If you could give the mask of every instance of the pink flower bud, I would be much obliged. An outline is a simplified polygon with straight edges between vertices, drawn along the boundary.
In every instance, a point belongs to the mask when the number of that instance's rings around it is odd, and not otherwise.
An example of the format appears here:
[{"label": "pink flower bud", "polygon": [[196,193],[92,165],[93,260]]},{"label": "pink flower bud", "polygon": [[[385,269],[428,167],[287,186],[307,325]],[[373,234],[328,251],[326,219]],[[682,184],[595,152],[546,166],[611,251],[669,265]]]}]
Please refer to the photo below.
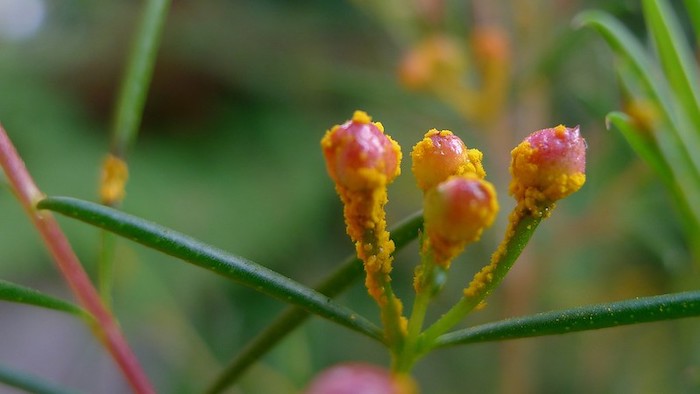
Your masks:
[{"label": "pink flower bud", "polygon": [[451,176],[469,173],[475,174],[482,179],[485,175],[481,162],[482,156],[481,152],[475,149],[468,149],[461,139],[448,130],[439,131],[431,128],[420,142],[415,145],[411,154],[413,163],[412,170],[419,186],[424,192],[436,186]]},{"label": "pink flower bud", "polygon": [[556,127],[536,131],[529,136],[511,152],[512,158],[511,167],[512,181],[510,187],[510,193],[520,202],[525,203],[528,208],[535,210],[537,205],[552,203],[571,194],[579,189],[585,183],[585,157],[586,145],[585,141],[580,135],[578,126],[571,128],[560,125]]},{"label": "pink flower bud", "polygon": [[355,363],[347,363],[334,366],[320,373],[310,384],[304,394],[413,394],[417,393],[414,383],[409,377],[392,375],[389,371],[379,367],[367,364]]},{"label": "pink flower bud", "polygon": [[498,204],[495,190],[491,183],[481,179],[472,174],[451,177],[426,193],[424,204],[425,229],[433,252],[436,264],[442,266],[449,266],[450,261],[460,253],[466,245],[479,239],[484,228],[492,224],[498,211]]},{"label": "pink flower bud", "polygon": [[383,132],[383,126],[377,122],[373,123],[368,115],[361,111],[356,111],[352,119],[341,125],[335,126],[327,132],[321,142],[328,171],[331,177],[338,186],[355,191],[373,189],[389,184],[400,172],[401,151],[399,145]]}]

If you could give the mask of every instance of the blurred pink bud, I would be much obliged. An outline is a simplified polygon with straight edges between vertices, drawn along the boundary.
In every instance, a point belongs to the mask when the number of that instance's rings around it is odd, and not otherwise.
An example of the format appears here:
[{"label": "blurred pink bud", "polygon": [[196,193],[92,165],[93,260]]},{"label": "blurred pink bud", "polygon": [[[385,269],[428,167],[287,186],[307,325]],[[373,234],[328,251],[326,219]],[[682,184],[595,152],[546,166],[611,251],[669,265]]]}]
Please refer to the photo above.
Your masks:
[{"label": "blurred pink bud", "polygon": [[411,377],[393,375],[386,369],[368,364],[356,363],[346,363],[337,365],[325,370],[315,377],[306,390],[304,394],[413,394],[417,392]]}]

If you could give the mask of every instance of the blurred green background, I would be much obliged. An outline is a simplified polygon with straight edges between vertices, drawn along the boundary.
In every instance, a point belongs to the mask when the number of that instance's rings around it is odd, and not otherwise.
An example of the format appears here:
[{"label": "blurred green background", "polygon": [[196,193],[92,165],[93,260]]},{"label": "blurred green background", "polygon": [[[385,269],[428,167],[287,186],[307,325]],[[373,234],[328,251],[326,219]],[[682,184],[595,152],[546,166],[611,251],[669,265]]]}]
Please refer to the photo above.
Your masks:
[{"label": "blurred green background", "polygon": [[[604,114],[621,106],[610,49],[591,31],[574,31],[569,24],[576,12],[590,8],[607,9],[643,38],[644,27],[638,2],[593,0],[483,1],[427,0],[356,1],[204,0],[172,2],[138,141],[129,155],[130,177],[123,209],[260,263],[306,284],[314,284],[354,249],[344,233],[341,205],[327,176],[318,143],[325,130],[363,108],[404,148],[403,176],[390,186],[388,212],[390,225],[420,208],[421,196],[410,173],[410,149],[429,128],[451,129],[471,147],[482,149],[489,179],[497,185],[502,211],[498,222],[454,264],[447,288],[430,309],[434,317],[449,307],[498,243],[513,202],[507,194],[509,150],[531,131],[560,124],[579,125],[589,145],[587,183],[580,192],[559,204],[551,219],[545,221],[504,285],[489,299],[489,307],[471,316],[465,325],[548,310],[698,288],[697,262],[693,263],[669,198],[650,170],[638,160],[617,133],[604,129]],[[108,146],[111,111],[142,2],[22,1],[0,0],[0,108],[0,119],[44,193],[96,200],[99,168]],[[435,352],[419,363],[414,373],[424,393],[690,393],[700,391],[700,344],[697,318],[556,337],[470,346]],[[161,393],[188,393],[203,390],[230,358],[282,310],[284,305],[204,271],[126,241],[118,241],[114,309],[135,350]],[[109,358],[80,321],[52,312],[4,303],[0,307],[0,363],[86,392],[121,393],[128,390]],[[435,92],[405,88],[397,73],[403,58],[425,38],[439,33],[466,49],[463,83],[470,89],[485,83],[466,39],[477,24],[497,25],[509,40],[508,83],[494,119],[472,120]],[[374,342],[320,319],[313,319],[288,337],[230,391],[236,393],[296,393],[318,370],[347,359],[388,365],[388,353]],[[0,191],[0,277],[70,299],[70,294],[5,183]],[[100,232],[86,225],[60,219],[87,270],[94,275]],[[400,296],[410,307],[412,271],[418,259],[415,245],[397,255],[394,282]],[[359,282],[339,300],[376,320],[376,309]],[[35,4],[13,17],[7,4]],[[27,19],[26,32],[7,27]]]}]

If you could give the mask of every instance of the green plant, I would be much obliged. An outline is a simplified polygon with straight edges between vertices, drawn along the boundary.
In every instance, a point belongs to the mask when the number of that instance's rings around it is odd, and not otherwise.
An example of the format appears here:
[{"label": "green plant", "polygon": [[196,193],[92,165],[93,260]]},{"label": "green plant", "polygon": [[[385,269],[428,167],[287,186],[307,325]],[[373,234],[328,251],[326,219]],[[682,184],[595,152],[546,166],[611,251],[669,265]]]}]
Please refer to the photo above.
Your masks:
[{"label": "green plant", "polygon": [[[613,126],[619,130],[635,152],[654,170],[673,197],[685,230],[688,242],[697,262],[700,245],[700,207],[693,202],[700,200],[700,161],[696,153],[700,147],[700,74],[692,50],[681,29],[678,18],[667,1],[644,0],[641,5],[654,51],[647,50],[622,23],[609,14],[601,11],[588,11],[580,14],[575,21],[577,25],[591,27],[599,31],[616,54],[618,76],[625,93],[625,112],[610,112],[605,119],[609,127]],[[700,31],[697,1],[687,0],[685,4],[696,34]]]},{"label": "green plant", "polygon": [[[518,200],[503,249],[477,276],[472,289],[477,296],[465,296],[443,318],[421,333],[424,313],[431,296],[440,289],[453,251],[459,252],[466,242],[478,237],[481,227],[468,229],[463,237],[452,239],[453,229],[442,233],[436,219],[432,239],[430,220],[424,227],[422,214],[418,213],[384,233],[385,223],[373,230],[372,236],[388,244],[389,232],[396,252],[418,237],[422,251],[415,305],[403,335],[398,303],[392,302],[383,311],[384,328],[332,299],[363,275],[363,260],[351,256],[314,290],[250,260],[224,252],[178,232],[123,212],[107,205],[119,206],[125,181],[126,152],[134,140],[149,80],[149,65],[154,61],[159,27],[167,9],[167,2],[150,1],[144,22],[139,34],[140,39],[151,44],[133,52],[131,64],[147,66],[133,66],[122,84],[136,89],[124,89],[115,115],[126,128],[114,127],[115,142],[105,172],[102,204],[66,197],[44,196],[33,183],[3,129],[0,135],[0,160],[9,182],[28,213],[55,252],[58,265],[75,291],[80,307],[12,283],[0,281],[0,299],[40,306],[70,313],[85,320],[114,356],[136,392],[152,392],[152,388],[122,337],[110,310],[113,233],[165,253],[292,305],[290,309],[273,322],[222,370],[213,382],[194,382],[209,392],[221,392],[234,383],[257,360],[309,316],[318,315],[373,339],[389,348],[394,357],[393,370],[407,373],[418,359],[430,350],[459,345],[565,333],[700,315],[700,292],[687,292],[632,299],[508,319],[448,332],[465,314],[478,307],[504,276],[551,207],[552,200],[564,197],[563,193],[552,195],[539,189],[536,176],[514,162],[519,180],[511,190]],[[97,290],[92,288],[91,280],[84,274],[49,211],[82,221],[106,231]],[[436,191],[445,179],[436,179],[433,186],[426,186],[426,216],[438,215],[455,200],[449,196],[461,196],[460,182],[465,182],[467,191],[476,188],[488,196],[490,188],[479,172],[479,166],[463,169],[446,170],[447,176],[458,174],[457,185],[446,184],[444,190]],[[38,392],[65,392],[65,390],[24,374],[1,368],[0,381],[12,386]],[[466,212],[466,219],[478,217],[477,213],[487,211],[480,219],[486,227],[492,209]],[[391,282],[381,271],[376,282],[385,289]],[[534,153],[525,146],[516,157],[527,157]],[[468,155],[471,165],[481,160],[475,151]],[[433,255],[436,244],[442,244],[441,259]],[[438,170],[431,164],[425,174],[434,175]],[[384,259],[390,260],[394,255],[385,249]],[[484,281],[490,274],[497,279]],[[554,157],[566,157],[564,151]]]}]

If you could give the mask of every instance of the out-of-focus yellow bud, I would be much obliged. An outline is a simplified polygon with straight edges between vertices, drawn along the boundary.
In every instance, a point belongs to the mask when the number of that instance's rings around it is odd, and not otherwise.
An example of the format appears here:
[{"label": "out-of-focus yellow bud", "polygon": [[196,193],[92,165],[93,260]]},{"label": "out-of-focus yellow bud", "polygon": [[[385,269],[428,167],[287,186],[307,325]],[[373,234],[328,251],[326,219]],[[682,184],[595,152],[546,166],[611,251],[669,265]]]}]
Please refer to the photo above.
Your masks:
[{"label": "out-of-focus yellow bud", "polygon": [[460,79],[466,68],[464,49],[453,39],[444,35],[434,35],[423,40],[403,56],[398,71],[400,83],[408,89],[417,90],[430,90],[448,83],[453,84]]}]

